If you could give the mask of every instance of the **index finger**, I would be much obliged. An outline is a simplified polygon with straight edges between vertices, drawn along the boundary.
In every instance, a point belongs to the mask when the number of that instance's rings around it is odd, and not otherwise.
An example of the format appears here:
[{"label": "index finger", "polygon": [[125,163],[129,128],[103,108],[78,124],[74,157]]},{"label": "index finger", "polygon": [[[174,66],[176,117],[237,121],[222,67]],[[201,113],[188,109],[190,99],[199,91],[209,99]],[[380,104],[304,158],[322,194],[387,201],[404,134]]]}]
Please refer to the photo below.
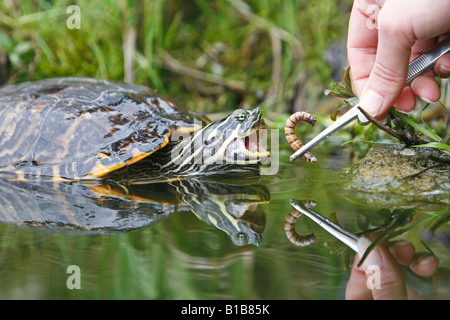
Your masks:
[{"label": "index finger", "polygon": [[360,96],[370,75],[376,56],[378,40],[377,20],[378,14],[381,8],[375,1],[366,0],[368,1],[355,1],[351,13],[348,30],[348,36],[347,45],[348,57],[351,68],[352,76],[353,81],[357,95]]}]

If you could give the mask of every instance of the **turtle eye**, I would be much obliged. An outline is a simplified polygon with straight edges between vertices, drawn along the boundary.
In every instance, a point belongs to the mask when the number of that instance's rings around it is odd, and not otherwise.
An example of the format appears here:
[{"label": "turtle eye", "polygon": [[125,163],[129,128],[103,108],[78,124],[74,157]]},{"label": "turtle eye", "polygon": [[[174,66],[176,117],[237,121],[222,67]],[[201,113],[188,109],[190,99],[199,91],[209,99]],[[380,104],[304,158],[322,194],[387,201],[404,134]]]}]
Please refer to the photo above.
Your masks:
[{"label": "turtle eye", "polygon": [[247,116],[247,112],[243,110],[242,111],[242,112],[237,113],[234,117],[237,121],[241,122],[246,120]]}]

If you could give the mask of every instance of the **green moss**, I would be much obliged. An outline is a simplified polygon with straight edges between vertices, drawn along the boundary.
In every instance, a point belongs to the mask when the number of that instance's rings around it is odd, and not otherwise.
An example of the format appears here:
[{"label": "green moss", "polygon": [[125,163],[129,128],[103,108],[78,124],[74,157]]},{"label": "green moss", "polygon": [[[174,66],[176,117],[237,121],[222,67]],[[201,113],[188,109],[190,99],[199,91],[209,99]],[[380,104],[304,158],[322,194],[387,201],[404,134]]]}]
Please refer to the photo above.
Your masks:
[{"label": "green moss", "polygon": [[377,145],[370,149],[365,157],[356,164],[350,172],[349,177],[350,187],[355,189],[373,193],[381,193],[424,196],[445,195],[448,197],[448,190],[450,190],[450,157],[439,150],[428,148],[408,148],[398,145]]}]

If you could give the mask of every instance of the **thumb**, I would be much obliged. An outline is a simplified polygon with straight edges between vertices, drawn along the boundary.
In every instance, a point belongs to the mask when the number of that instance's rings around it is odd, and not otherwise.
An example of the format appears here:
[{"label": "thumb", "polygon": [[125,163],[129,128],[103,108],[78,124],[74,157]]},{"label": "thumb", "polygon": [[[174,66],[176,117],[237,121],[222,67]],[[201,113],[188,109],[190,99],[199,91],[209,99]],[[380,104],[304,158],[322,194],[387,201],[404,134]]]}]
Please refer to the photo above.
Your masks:
[{"label": "thumb", "polygon": [[[395,258],[385,246],[377,245],[368,255],[361,267],[365,272],[367,280],[366,284],[369,290],[370,289],[374,300],[394,300],[407,299],[407,294],[405,280],[401,267]],[[358,255],[361,257],[370,242],[366,239],[368,244],[359,244]]]}]

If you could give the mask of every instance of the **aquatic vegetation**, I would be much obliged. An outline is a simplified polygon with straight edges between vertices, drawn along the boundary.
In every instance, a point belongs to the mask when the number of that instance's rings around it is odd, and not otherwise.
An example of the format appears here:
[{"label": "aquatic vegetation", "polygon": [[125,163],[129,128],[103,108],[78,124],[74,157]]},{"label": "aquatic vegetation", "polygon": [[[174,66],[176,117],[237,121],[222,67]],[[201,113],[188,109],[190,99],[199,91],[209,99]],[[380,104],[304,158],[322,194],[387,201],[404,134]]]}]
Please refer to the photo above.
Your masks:
[{"label": "aquatic vegetation", "polygon": [[[425,104],[420,110],[408,115],[402,113],[391,107],[385,124],[365,114],[370,122],[390,136],[395,138],[401,143],[407,146],[420,147],[430,147],[450,152],[450,145],[449,147],[450,136],[448,110],[447,106],[440,102],[436,104],[434,113],[429,121],[433,123],[434,129],[424,118],[424,112],[431,107],[430,103]],[[355,94],[352,85],[350,67],[346,67],[342,72],[342,78],[340,82],[335,82],[331,83],[330,88],[325,91],[325,95],[340,97],[343,101],[339,103],[331,117],[335,120],[339,112],[347,107],[353,107],[358,103],[358,99]],[[364,130],[360,129],[354,129],[354,139],[345,143],[356,142],[383,143],[382,137],[379,132],[368,129]],[[441,86],[443,89],[443,102],[447,99],[449,83],[445,82]],[[441,111],[447,112],[446,116]],[[439,78],[437,82],[442,82]]]}]

